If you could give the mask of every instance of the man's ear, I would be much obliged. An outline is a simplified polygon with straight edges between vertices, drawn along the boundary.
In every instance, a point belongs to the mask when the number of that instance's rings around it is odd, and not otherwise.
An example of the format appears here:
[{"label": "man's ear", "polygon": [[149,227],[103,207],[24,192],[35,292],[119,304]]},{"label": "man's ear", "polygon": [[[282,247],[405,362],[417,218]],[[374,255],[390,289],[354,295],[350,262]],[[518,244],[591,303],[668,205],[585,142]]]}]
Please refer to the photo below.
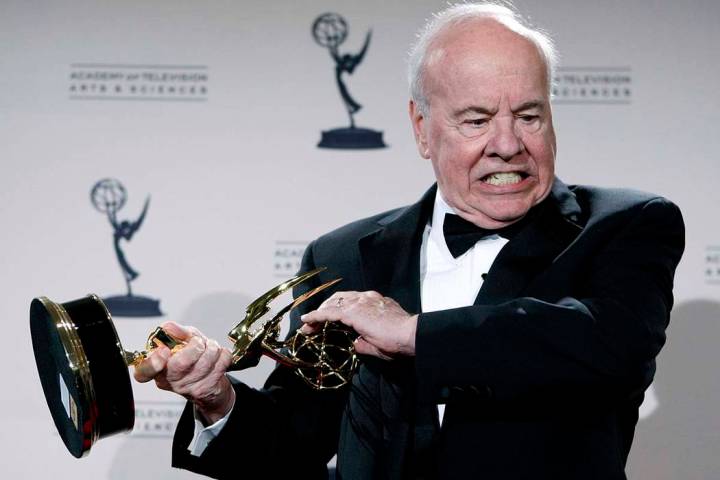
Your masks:
[{"label": "man's ear", "polygon": [[429,159],[430,157],[429,149],[426,132],[425,131],[425,117],[416,103],[412,99],[409,102],[409,113],[418,150],[420,154],[423,158]]}]

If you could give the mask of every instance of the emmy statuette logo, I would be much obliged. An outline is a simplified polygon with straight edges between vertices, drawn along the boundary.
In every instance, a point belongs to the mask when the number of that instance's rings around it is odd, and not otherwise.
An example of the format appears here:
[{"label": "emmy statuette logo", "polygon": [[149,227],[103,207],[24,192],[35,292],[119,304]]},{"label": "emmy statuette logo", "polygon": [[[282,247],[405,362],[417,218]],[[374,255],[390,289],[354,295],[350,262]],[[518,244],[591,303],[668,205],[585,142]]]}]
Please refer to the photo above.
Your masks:
[{"label": "emmy statuette logo", "polygon": [[100,212],[106,214],[107,218],[113,229],[113,243],[117,259],[124,277],[127,289],[127,294],[108,297],[103,300],[113,316],[124,317],[148,317],[161,316],[162,314],[159,308],[159,300],[133,294],[131,283],[139,276],[139,272],[129,265],[122,247],[122,241],[129,242],[141,226],[145,218],[149,207],[150,196],[146,200],[142,211],[136,221],[118,220],[118,213],[127,202],[127,193],[125,188],[118,180],[109,178],[98,181],[93,187],[90,195],[93,206]]},{"label": "emmy statuette logo", "polygon": [[327,48],[335,64],[335,77],[342,100],[349,116],[350,123],[349,127],[323,131],[318,147],[325,148],[348,149],[369,149],[386,147],[382,137],[384,132],[355,126],[354,116],[362,107],[350,94],[343,79],[343,74],[352,74],[357,66],[361,63],[367,51],[371,37],[371,31],[368,31],[363,47],[358,54],[340,54],[338,48],[346,39],[348,35],[348,26],[346,20],[337,13],[326,13],[316,18],[312,27],[312,34],[315,41],[321,46]]}]

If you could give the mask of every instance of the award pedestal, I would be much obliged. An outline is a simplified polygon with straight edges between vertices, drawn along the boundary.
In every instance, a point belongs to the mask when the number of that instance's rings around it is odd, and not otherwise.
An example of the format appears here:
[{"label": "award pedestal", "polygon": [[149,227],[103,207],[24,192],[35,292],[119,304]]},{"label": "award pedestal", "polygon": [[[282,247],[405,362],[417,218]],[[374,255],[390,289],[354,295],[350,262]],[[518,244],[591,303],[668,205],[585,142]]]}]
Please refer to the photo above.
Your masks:
[{"label": "award pedestal", "polygon": [[92,296],[58,305],[44,297],[34,299],[31,304],[30,315],[31,336],[38,371],[47,403],[59,434],[71,454],[77,458],[87,455],[95,442],[104,437],[133,429],[135,418],[134,400],[126,360],[127,356],[120,343],[109,313],[98,297]]},{"label": "award pedestal", "polygon": [[103,301],[112,315],[116,317],[155,317],[163,315],[159,307],[160,301],[148,297],[133,295],[120,295],[104,298]]},{"label": "award pedestal", "polygon": [[326,131],[322,131],[321,139],[317,146],[321,148],[340,149],[370,149],[383,148],[387,147],[383,140],[383,132],[365,128],[349,127],[345,128],[338,128]]}]

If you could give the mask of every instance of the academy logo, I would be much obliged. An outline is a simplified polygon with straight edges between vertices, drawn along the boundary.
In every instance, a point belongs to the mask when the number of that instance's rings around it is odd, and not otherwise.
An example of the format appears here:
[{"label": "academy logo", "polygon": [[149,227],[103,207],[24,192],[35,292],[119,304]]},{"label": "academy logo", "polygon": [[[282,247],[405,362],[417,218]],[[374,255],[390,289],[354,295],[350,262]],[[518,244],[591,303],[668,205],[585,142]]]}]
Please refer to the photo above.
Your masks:
[{"label": "academy logo", "polygon": [[107,178],[97,182],[91,190],[90,197],[92,205],[100,212],[105,215],[113,230],[113,244],[117,260],[127,287],[127,294],[104,298],[103,300],[113,316],[124,317],[150,317],[162,315],[159,306],[159,300],[133,294],[132,289],[132,283],[141,274],[131,266],[122,247],[131,241],[142,225],[148,212],[150,197],[146,198],[143,209],[135,220],[120,220],[119,212],[127,202],[127,190],[117,179]]}]

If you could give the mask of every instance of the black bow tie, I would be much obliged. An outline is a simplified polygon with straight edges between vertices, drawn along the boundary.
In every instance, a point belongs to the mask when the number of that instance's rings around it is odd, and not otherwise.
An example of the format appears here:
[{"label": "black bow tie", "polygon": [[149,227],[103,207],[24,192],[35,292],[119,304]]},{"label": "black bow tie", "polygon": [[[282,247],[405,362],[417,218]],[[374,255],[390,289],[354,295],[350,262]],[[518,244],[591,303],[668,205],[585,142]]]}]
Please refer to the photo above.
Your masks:
[{"label": "black bow tie", "polygon": [[449,250],[455,259],[465,253],[479,241],[486,237],[493,235],[498,235],[504,238],[511,239],[517,232],[525,222],[521,220],[509,226],[495,230],[484,229],[470,222],[455,214],[446,214],[444,218],[443,229],[445,240]]}]

